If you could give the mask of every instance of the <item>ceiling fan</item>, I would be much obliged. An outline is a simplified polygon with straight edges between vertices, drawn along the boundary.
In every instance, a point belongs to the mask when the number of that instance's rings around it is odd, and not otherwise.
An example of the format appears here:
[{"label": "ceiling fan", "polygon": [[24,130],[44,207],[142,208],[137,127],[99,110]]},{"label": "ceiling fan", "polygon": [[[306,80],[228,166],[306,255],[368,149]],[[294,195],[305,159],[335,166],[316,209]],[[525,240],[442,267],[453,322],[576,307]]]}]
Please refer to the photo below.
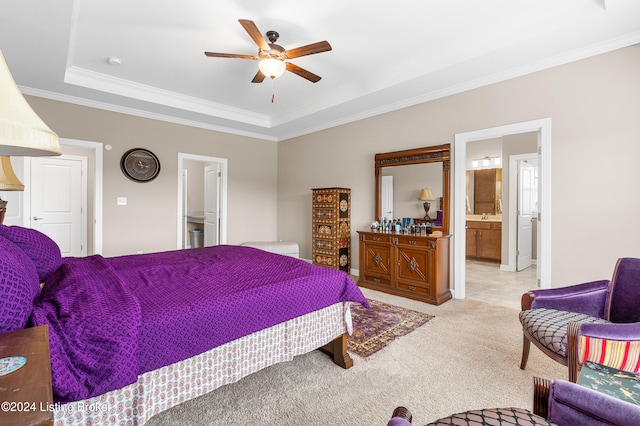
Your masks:
[{"label": "ceiling fan", "polygon": [[288,50],[285,50],[282,46],[275,44],[280,35],[275,31],[267,31],[266,35],[269,41],[269,44],[262,35],[254,22],[250,20],[238,19],[240,23],[258,47],[258,56],[242,54],[233,54],[210,52],[204,52],[206,56],[213,57],[235,58],[255,60],[259,60],[259,69],[251,83],[261,83],[267,76],[273,79],[279,76],[286,70],[298,75],[314,83],[319,81],[321,77],[290,62],[284,62],[287,60],[332,50],[331,45],[326,41],[322,41]]}]

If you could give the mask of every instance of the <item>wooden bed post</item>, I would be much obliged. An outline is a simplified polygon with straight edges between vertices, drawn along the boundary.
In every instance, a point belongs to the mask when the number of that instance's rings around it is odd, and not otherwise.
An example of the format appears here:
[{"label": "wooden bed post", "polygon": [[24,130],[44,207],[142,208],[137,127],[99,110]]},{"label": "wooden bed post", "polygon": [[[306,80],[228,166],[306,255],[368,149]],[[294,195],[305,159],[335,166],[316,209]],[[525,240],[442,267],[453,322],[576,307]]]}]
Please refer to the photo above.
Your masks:
[{"label": "wooden bed post", "polygon": [[347,340],[348,336],[346,332],[333,340],[326,345],[323,346],[319,349],[333,357],[333,362],[338,365],[345,369],[351,368],[353,365],[353,361],[347,351]]}]

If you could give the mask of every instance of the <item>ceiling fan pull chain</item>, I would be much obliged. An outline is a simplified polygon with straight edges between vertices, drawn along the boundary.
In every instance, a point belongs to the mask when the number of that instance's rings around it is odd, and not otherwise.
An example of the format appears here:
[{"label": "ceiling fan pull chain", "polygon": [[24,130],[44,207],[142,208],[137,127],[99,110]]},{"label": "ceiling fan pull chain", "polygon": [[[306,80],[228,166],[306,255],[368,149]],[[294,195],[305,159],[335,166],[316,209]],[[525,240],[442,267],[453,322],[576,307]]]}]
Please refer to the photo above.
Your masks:
[{"label": "ceiling fan pull chain", "polygon": [[274,82],[275,78],[273,77],[271,77],[272,83],[272,95],[271,102],[274,103],[275,94],[274,91]]}]

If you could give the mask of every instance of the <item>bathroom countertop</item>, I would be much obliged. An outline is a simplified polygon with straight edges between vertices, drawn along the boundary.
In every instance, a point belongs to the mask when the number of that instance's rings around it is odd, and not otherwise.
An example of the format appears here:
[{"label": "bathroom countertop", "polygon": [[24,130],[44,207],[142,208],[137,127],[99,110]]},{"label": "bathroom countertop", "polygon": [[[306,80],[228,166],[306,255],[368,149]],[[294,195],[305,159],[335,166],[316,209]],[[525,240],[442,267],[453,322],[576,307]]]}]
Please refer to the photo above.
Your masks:
[{"label": "bathroom countertop", "polygon": [[466,215],[466,221],[470,221],[491,222],[502,222],[502,215],[488,215],[484,217],[487,217],[483,219],[483,215],[477,214],[473,214],[475,215]]}]

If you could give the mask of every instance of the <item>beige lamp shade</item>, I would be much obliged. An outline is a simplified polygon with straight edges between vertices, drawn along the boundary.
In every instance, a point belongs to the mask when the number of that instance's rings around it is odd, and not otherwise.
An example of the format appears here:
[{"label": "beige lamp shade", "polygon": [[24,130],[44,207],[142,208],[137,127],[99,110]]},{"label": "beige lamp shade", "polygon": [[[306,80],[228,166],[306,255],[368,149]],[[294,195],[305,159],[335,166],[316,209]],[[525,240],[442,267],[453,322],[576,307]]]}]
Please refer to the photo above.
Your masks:
[{"label": "beige lamp shade", "polygon": [[57,134],[50,130],[46,125],[31,108],[16,85],[5,61],[4,57],[0,50],[0,156],[47,156],[58,155],[62,153]]},{"label": "beige lamp shade", "polygon": [[434,200],[434,197],[432,191],[428,188],[424,188],[420,190],[419,198],[417,198],[421,201],[430,201]]},{"label": "beige lamp shade", "polygon": [[11,163],[10,158],[6,156],[0,156],[0,191],[24,191],[24,186],[19,180],[16,176],[13,170]]}]

